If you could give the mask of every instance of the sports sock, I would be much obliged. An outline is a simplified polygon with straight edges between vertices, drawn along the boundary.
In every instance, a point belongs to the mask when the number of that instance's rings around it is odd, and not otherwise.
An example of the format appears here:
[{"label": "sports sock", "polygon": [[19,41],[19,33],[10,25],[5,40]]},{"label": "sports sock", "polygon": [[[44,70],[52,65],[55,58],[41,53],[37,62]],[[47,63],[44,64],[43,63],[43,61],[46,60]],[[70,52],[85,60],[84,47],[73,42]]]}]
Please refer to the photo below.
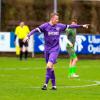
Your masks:
[{"label": "sports sock", "polygon": [[56,86],[55,75],[54,70],[52,70],[51,77],[52,87]]},{"label": "sports sock", "polygon": [[72,66],[73,68],[73,73],[76,73],[76,66]]},{"label": "sports sock", "polygon": [[73,73],[73,67],[71,67],[73,66],[69,67],[69,74],[67,75],[71,76]]},{"label": "sports sock", "polygon": [[76,66],[71,66],[69,69],[69,76],[73,75],[72,74],[76,73]]},{"label": "sports sock", "polygon": [[52,69],[51,68],[47,68],[46,75],[45,85],[46,84],[48,84],[50,77],[51,79],[51,75]]}]

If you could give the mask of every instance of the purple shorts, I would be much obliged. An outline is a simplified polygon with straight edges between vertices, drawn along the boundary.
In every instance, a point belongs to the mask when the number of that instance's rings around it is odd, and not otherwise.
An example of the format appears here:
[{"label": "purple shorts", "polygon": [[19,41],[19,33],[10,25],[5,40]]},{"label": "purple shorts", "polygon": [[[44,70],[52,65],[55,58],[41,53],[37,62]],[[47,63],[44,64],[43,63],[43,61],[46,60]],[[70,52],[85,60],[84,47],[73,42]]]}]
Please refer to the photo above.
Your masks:
[{"label": "purple shorts", "polygon": [[54,51],[50,52],[46,51],[44,53],[45,55],[46,63],[51,62],[54,64],[55,64],[59,53],[58,51]]}]

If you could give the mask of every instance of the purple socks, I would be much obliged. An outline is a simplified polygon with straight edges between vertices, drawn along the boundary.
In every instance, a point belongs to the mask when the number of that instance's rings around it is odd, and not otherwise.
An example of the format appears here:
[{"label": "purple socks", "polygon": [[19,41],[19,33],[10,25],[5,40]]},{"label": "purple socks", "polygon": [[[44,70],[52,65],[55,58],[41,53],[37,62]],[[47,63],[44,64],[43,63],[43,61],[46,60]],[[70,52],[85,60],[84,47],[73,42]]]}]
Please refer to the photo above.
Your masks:
[{"label": "purple socks", "polygon": [[51,69],[53,68],[47,68],[46,77],[45,84],[49,84],[48,83],[51,78],[52,86],[56,86],[55,81],[55,77],[54,70]]},{"label": "purple socks", "polygon": [[55,78],[55,74],[53,69],[51,73],[53,74],[51,74],[51,78],[52,86],[56,86]]},{"label": "purple socks", "polygon": [[52,69],[51,68],[47,68],[46,77],[45,85],[46,84],[48,84],[49,80],[51,77],[51,71]]}]

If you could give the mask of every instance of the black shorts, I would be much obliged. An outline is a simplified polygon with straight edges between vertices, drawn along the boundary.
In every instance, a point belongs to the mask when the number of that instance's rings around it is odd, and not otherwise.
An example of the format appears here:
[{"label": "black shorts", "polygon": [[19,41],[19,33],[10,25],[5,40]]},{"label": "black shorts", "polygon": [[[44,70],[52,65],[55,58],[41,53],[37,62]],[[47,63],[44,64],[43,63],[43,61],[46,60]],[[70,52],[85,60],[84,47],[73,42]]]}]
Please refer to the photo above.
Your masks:
[{"label": "black shorts", "polygon": [[23,39],[19,39],[19,45],[22,49],[23,46],[28,47],[28,42],[26,41],[27,42],[23,42]]}]

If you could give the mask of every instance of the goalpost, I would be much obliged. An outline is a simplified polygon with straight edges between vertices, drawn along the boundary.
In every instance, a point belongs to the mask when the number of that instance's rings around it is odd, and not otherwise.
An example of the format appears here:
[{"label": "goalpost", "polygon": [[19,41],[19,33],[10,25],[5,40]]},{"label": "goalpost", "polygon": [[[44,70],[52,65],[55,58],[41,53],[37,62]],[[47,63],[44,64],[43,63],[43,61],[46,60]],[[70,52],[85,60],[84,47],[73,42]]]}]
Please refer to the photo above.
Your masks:
[{"label": "goalpost", "polygon": [[54,0],[54,13],[57,13],[57,0]]}]

